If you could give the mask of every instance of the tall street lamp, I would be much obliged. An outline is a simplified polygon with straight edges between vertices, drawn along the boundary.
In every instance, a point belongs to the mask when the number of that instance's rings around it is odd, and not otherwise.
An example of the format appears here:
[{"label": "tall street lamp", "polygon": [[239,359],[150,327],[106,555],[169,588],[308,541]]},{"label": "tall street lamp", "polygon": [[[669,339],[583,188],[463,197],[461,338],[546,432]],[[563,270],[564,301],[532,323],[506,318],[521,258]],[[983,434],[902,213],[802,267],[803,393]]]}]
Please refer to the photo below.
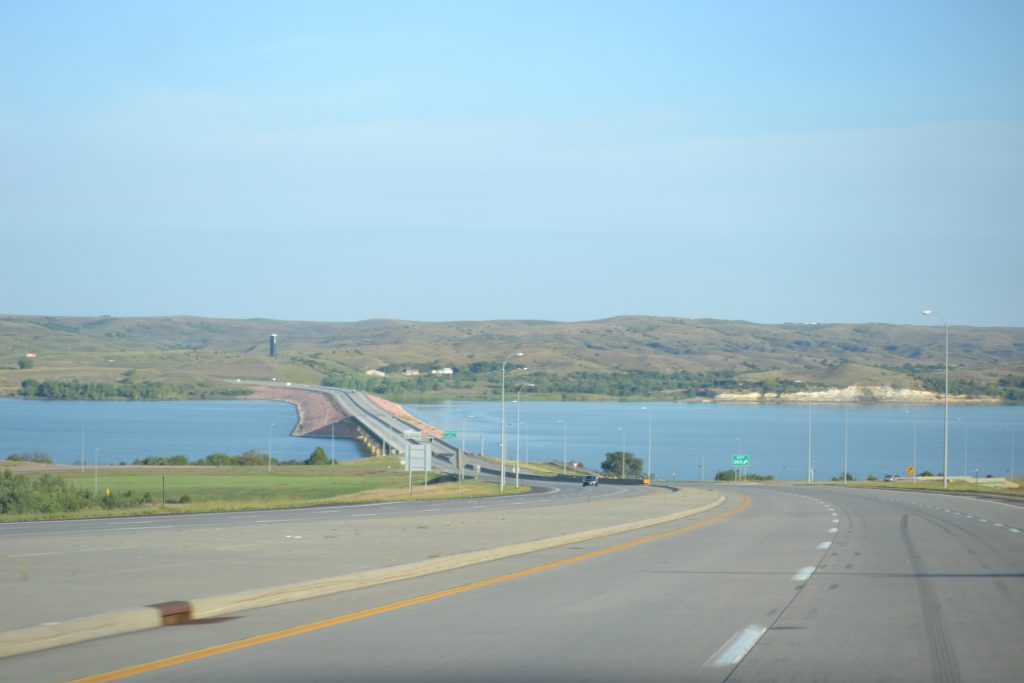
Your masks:
[{"label": "tall street lamp", "polygon": [[1010,429],[1010,455],[1009,482],[1013,482],[1014,473],[1014,469],[1015,431],[1008,426],[1007,425],[1007,429]]},{"label": "tall street lamp", "polygon": [[641,408],[647,413],[648,419],[648,474],[647,479],[651,482],[652,474],[652,412],[646,405]]},{"label": "tall street lamp", "polygon": [[560,419],[555,422],[561,423],[563,427],[563,476],[567,475],[567,425],[566,421]]},{"label": "tall street lamp", "polygon": [[[963,472],[966,479],[967,475],[968,439],[968,429],[967,422],[965,419],[963,422]],[[958,417],[958,421],[962,419]]]},{"label": "tall street lamp", "polygon": [[[740,478],[740,465],[734,465],[734,480],[738,481]],[[738,443],[737,455],[742,454],[742,442],[741,438],[737,437],[735,439]]]},{"label": "tall street lamp", "polygon": [[501,374],[501,454],[499,487],[499,491],[503,492],[505,487],[506,473],[506,441],[505,437],[506,427],[505,396],[505,375],[507,362],[514,357],[523,357],[523,352],[514,352],[506,357],[502,363]]},{"label": "tall street lamp", "polygon": [[520,427],[521,423],[520,416],[521,394],[524,388],[529,387],[533,387],[536,385],[529,383],[525,383],[519,387],[517,392],[516,407],[517,416],[516,427],[516,481],[515,485],[518,490],[520,484]]},{"label": "tall street lamp", "polygon": [[848,408],[844,406],[844,459],[843,482],[844,486],[848,485],[849,476],[848,471]]},{"label": "tall street lamp", "polygon": [[622,447],[620,452],[621,460],[621,477],[624,481],[625,477],[625,447],[624,443],[625,441],[624,430],[622,427],[618,427],[617,430],[621,432],[622,438]]},{"label": "tall street lamp", "polygon": [[459,479],[461,483],[464,476],[465,461],[464,463],[465,453],[466,425],[467,419],[473,419],[474,415],[469,415],[468,417],[464,416],[462,420],[461,445],[458,458],[459,464]]},{"label": "tall street lamp", "polygon": [[922,316],[934,315],[939,318],[943,324],[945,332],[945,375],[944,398],[944,445],[943,488],[948,489],[948,438],[949,416],[948,406],[949,388],[949,329],[948,324],[942,316],[936,311],[929,309],[922,310]]},{"label": "tall street lamp", "polygon": [[[916,483],[917,471],[916,463],[917,445],[917,428],[916,413],[913,418],[913,439],[912,462],[913,475],[911,475],[912,483]],[[910,410],[903,411],[908,414],[912,414]]]},{"label": "tall street lamp", "polygon": [[813,482],[813,471],[812,448],[812,409],[813,403],[808,403],[808,453],[807,476],[807,480],[809,484]]}]

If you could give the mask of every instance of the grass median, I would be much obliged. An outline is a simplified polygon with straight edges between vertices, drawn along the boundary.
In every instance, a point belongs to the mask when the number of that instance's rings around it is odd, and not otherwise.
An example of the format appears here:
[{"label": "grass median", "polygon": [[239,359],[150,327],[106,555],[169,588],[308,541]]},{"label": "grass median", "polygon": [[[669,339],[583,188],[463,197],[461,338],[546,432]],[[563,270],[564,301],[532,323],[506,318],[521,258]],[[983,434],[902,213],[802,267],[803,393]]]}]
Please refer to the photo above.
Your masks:
[{"label": "grass median", "polygon": [[[269,509],[334,504],[489,496],[499,494],[497,485],[473,480],[457,482],[435,473],[429,474],[427,486],[421,473],[413,473],[411,491],[408,477],[397,457],[375,457],[324,466],[275,466],[271,472],[259,467],[135,466],[116,466],[82,470],[56,467],[13,470],[19,475],[38,480],[46,475],[63,479],[68,485],[95,494],[89,505],[75,510],[59,510],[47,505],[36,511],[21,511],[0,515],[0,522],[50,519]],[[110,500],[134,500],[142,498],[150,502],[108,508]],[[518,492],[528,491],[524,485]]]}]

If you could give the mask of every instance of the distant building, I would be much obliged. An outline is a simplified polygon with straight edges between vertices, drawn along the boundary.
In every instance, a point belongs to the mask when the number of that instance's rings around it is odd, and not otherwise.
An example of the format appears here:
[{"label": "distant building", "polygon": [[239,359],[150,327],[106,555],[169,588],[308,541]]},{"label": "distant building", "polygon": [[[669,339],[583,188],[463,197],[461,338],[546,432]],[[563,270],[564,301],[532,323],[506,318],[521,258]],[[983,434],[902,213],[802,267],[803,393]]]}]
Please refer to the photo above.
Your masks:
[{"label": "distant building", "polygon": [[386,377],[386,373],[380,370],[375,369],[370,370],[364,371],[366,375],[378,377]]},{"label": "distant building", "polygon": [[272,357],[276,357],[277,353],[277,334],[271,334],[269,340],[269,355]]},{"label": "distant building", "polygon": [[34,352],[27,352],[25,355],[26,358],[32,359],[37,357],[37,354]]},{"label": "distant building", "polygon": [[453,375],[453,369],[449,367],[444,367],[437,369],[432,369],[431,372],[432,375]]},{"label": "distant building", "polygon": [[419,376],[421,372],[417,369],[413,368],[407,368],[402,371],[403,376]]}]

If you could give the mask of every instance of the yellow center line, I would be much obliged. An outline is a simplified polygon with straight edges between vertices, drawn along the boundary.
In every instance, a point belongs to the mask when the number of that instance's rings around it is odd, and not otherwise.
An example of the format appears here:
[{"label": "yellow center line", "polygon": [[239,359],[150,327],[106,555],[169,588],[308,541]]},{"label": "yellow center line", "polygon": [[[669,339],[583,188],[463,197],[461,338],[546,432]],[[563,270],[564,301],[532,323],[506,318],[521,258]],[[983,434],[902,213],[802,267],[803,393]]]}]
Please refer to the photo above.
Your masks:
[{"label": "yellow center line", "polygon": [[706,525],[737,513],[747,506],[749,499],[744,495],[742,503],[734,509],[692,524],[560,560],[412,598],[311,623],[246,638],[116,670],[73,680],[67,683],[102,683],[161,669],[314,631],[442,598],[452,595],[496,584],[635,546]]}]

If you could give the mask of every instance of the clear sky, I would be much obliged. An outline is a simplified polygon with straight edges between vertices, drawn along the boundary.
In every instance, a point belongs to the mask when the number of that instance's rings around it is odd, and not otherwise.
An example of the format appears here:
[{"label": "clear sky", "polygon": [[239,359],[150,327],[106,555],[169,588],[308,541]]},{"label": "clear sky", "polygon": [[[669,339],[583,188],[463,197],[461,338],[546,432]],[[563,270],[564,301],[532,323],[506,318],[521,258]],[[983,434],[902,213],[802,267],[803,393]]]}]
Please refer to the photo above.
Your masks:
[{"label": "clear sky", "polygon": [[937,323],[920,315],[921,308],[936,308],[952,325],[1024,325],[1024,1],[923,1],[427,2],[0,1],[0,313],[67,315],[188,315],[342,321],[383,318],[419,320],[512,319],[587,320],[628,313],[757,321]]}]

